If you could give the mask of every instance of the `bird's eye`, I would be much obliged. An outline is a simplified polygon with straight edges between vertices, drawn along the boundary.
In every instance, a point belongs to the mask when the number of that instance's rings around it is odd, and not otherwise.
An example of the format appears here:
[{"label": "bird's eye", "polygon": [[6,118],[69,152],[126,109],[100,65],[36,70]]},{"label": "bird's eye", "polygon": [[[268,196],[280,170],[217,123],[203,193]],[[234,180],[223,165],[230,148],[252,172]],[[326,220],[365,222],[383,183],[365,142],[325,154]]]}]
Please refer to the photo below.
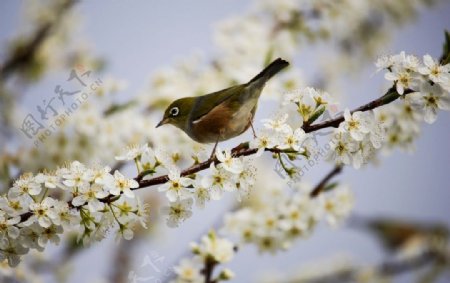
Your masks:
[{"label": "bird's eye", "polygon": [[179,109],[178,107],[174,107],[172,108],[171,108],[169,112],[171,116],[175,117],[176,116],[179,114]]}]

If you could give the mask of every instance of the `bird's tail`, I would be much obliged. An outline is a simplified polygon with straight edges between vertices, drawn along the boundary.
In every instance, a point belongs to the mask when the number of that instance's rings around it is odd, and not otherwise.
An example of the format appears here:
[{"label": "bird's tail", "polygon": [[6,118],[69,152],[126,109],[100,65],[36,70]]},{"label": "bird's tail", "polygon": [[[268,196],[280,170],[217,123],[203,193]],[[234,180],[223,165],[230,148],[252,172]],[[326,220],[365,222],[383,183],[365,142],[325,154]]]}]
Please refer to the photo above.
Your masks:
[{"label": "bird's tail", "polygon": [[258,82],[258,86],[259,84],[263,85],[271,78],[276,74],[289,65],[289,63],[281,58],[277,58],[263,70],[261,72],[248,82],[248,84],[252,84]]}]

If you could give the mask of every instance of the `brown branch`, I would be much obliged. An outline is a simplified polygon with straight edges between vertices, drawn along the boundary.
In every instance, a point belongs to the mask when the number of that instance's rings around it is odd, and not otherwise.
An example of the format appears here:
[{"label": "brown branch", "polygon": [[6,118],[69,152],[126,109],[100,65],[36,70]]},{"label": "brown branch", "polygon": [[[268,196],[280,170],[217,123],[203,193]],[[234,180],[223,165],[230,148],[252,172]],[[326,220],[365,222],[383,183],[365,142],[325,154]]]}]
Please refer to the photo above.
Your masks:
[{"label": "brown branch", "polygon": [[[222,163],[216,158],[214,158],[192,166],[188,168],[181,172],[180,176],[188,176],[204,170],[209,168],[213,162],[215,165]],[[139,183],[139,187],[134,189],[138,189],[156,185],[163,184],[169,181],[168,175],[164,175],[152,178],[147,180],[143,180],[144,176],[142,174],[134,179]],[[257,153],[258,149],[248,148],[248,144],[241,144],[231,150],[234,152],[234,157],[249,156]],[[264,150],[266,151],[274,153],[292,153],[292,150],[283,150],[275,148],[268,148]]]},{"label": "brown branch", "polygon": [[[396,100],[402,96],[396,91],[395,85],[389,89],[385,94],[379,98],[361,106],[349,112],[353,113],[359,111],[363,112],[371,110],[390,103]],[[319,123],[311,125],[306,124],[301,128],[307,133],[313,132],[318,130],[330,127],[338,127],[340,123],[344,121],[345,119],[343,115],[338,116],[338,117]],[[406,90],[403,95],[413,92],[412,90]]]},{"label": "brown branch", "polygon": [[203,274],[205,279],[204,282],[207,283],[213,283],[212,277],[214,269],[216,265],[215,259],[208,257],[205,259],[205,266],[203,270],[202,271]]},{"label": "brown branch", "polygon": [[336,165],[333,170],[328,173],[316,186],[311,192],[310,195],[311,198],[315,198],[316,197],[323,192],[326,187],[326,186],[331,179],[335,176],[341,173],[343,167],[340,165]]}]

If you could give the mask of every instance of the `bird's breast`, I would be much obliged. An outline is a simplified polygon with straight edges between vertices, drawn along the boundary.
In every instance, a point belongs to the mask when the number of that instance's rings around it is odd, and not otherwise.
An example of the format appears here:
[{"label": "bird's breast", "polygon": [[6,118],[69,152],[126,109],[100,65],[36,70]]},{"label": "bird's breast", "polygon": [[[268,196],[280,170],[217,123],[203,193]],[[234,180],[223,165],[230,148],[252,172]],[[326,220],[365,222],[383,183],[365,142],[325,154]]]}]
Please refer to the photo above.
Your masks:
[{"label": "bird's breast", "polygon": [[253,101],[249,100],[236,109],[230,105],[226,103],[221,104],[215,107],[207,114],[197,120],[191,122],[190,129],[187,134],[193,139],[201,143],[214,143],[217,141],[222,141],[230,139],[239,135],[246,131],[250,127],[256,108],[257,100]]}]

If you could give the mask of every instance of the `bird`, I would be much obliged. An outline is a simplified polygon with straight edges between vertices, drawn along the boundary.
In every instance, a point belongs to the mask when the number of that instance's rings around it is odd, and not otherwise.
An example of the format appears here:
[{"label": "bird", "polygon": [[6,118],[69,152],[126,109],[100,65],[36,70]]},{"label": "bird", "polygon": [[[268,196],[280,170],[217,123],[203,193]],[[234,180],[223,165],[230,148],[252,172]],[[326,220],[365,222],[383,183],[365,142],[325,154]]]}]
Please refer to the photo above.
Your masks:
[{"label": "bird", "polygon": [[289,65],[287,61],[280,58],[277,58],[252,79],[246,83],[232,86],[222,90],[199,96],[181,98],[174,101],[166,108],[162,120],[157,124],[157,128],[163,125],[168,124],[175,126],[185,132],[190,138],[199,143],[205,144],[214,143],[214,147],[210,158],[214,158],[215,151],[219,142],[225,141],[240,135],[251,127],[255,137],[257,136],[253,127],[253,120],[257,107],[259,98],[266,83],[271,78]]}]

